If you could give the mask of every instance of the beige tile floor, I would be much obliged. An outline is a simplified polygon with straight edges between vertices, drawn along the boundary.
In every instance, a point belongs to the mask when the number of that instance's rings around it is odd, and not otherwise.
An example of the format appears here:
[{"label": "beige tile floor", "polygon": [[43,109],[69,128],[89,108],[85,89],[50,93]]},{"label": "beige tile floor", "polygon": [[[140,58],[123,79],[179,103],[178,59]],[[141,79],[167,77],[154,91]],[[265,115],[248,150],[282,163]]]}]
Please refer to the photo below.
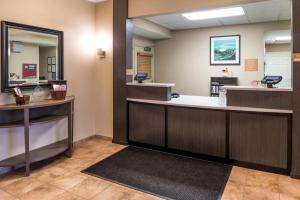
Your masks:
[{"label": "beige tile floor", "polygon": [[[81,170],[115,153],[124,148],[124,146],[113,144],[107,139],[97,137],[83,142],[75,147],[73,158],[61,158],[44,167],[34,170],[30,177],[24,177],[22,171],[11,173],[5,176],[0,177],[0,200],[158,200],[159,198],[122,186],[100,179],[81,173]],[[231,174],[223,195],[223,200],[300,200],[300,181],[292,179],[286,176],[279,175],[242,168],[238,167],[234,167]]]}]

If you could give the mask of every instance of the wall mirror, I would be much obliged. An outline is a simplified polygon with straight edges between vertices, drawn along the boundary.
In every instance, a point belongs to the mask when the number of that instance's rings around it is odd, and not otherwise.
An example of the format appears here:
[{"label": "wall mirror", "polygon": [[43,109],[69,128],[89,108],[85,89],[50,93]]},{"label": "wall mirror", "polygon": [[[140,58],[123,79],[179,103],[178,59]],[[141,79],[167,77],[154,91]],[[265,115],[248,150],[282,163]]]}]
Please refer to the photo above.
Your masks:
[{"label": "wall mirror", "polygon": [[45,87],[49,86],[48,81],[53,80],[63,80],[63,32],[54,30],[37,27],[5,21],[1,21],[1,59],[2,63],[1,72],[1,92],[9,92],[11,88],[18,87],[25,89],[30,89],[38,85]]}]

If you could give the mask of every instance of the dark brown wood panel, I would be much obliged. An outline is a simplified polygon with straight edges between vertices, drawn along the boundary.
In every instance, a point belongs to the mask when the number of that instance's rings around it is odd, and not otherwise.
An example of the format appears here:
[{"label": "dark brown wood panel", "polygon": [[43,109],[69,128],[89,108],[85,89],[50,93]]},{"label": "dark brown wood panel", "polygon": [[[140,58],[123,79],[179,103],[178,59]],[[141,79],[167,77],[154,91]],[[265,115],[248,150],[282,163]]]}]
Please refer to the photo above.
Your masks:
[{"label": "dark brown wood panel", "polygon": [[113,0],[113,28],[114,32],[113,37],[113,50],[114,54],[113,59],[113,142],[124,144],[127,144],[127,118],[126,85],[126,69],[127,65],[130,65],[130,61],[127,57],[126,51],[127,45],[127,38],[131,38],[129,36],[130,32],[127,33],[127,21],[128,4],[127,0]]},{"label": "dark brown wood panel", "polygon": [[293,51],[299,53],[300,51],[300,19],[300,15],[299,11],[300,7],[300,1],[298,0],[292,0],[293,14],[292,20],[293,26]]},{"label": "dark brown wood panel", "polygon": [[292,92],[290,91],[256,91],[248,90],[250,91],[244,90],[228,90],[227,93],[227,105],[230,106],[235,106],[254,107],[263,108],[278,109],[282,109],[291,110],[292,108]]},{"label": "dark brown wood panel", "polygon": [[146,104],[130,103],[129,106],[129,141],[153,145],[162,147],[165,146],[165,110],[164,106]]},{"label": "dark brown wood panel", "polygon": [[[293,134],[292,138],[293,144],[292,155],[292,171],[291,173],[292,177],[300,178],[300,124],[300,71],[300,62],[293,62],[293,110]],[[300,7],[300,1],[298,0],[293,0],[293,53],[300,53],[300,11],[299,13]]]},{"label": "dark brown wood panel", "polygon": [[288,146],[288,116],[281,116],[261,115],[257,114],[235,113],[230,113],[229,144],[229,151],[230,159],[252,163],[257,164],[268,166],[281,168],[286,169],[288,160],[287,156]]},{"label": "dark brown wood panel", "polygon": [[[293,80],[293,89],[294,93],[298,94],[299,91],[299,95],[300,94],[299,90],[300,92],[300,78],[296,77]],[[293,74],[300,74],[300,62],[294,62],[293,65]]]},{"label": "dark brown wood panel", "polygon": [[194,109],[186,108],[172,107],[168,107],[168,147],[174,149],[182,150],[190,152],[225,158],[226,154],[226,112]]},{"label": "dark brown wood panel", "polygon": [[144,86],[140,86],[128,85],[127,88],[127,93],[128,98],[143,99],[151,100],[155,100],[166,101],[171,100],[171,87],[156,87]]}]

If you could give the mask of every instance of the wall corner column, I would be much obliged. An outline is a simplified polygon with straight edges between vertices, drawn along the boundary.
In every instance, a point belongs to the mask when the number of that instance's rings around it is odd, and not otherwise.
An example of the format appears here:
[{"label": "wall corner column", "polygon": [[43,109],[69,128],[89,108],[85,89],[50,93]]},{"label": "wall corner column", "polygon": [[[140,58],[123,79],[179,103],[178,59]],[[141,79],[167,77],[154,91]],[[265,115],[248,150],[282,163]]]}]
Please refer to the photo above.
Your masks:
[{"label": "wall corner column", "polygon": [[113,0],[113,55],[114,53],[113,60],[113,142],[121,144],[128,144],[127,133],[127,104],[126,97],[127,99],[126,84],[126,69],[130,64],[130,60],[128,60],[127,50],[128,42],[127,28],[128,6],[128,0]]},{"label": "wall corner column", "polygon": [[292,13],[293,18],[292,21],[293,46],[293,102],[293,130],[292,141],[293,139],[292,146],[292,167],[291,176],[295,178],[299,178],[300,180],[300,103],[299,105],[300,99],[300,62],[298,59],[294,59],[296,55],[300,55],[300,12],[299,14],[300,6],[300,1],[298,0],[293,0],[292,2],[293,6]]}]

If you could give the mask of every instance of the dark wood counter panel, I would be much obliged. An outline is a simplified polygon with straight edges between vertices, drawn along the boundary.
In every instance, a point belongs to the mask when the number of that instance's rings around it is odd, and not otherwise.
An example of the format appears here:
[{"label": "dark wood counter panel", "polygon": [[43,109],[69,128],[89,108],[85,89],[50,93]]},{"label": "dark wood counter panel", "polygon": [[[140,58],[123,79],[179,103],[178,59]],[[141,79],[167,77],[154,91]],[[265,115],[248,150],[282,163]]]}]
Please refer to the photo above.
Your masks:
[{"label": "dark wood counter panel", "polygon": [[159,104],[156,101],[154,104],[147,102],[137,102],[128,100],[129,121],[128,136],[130,145],[141,145],[145,147],[158,148],[166,151],[195,156],[201,158],[228,163],[256,169],[285,174],[289,174],[291,169],[291,113],[277,112],[259,112],[247,111],[247,109],[236,110],[226,109],[223,107],[213,107],[212,103],[209,107],[191,107],[180,105],[169,105],[165,103]]},{"label": "dark wood counter panel", "polygon": [[127,97],[130,98],[141,99],[158,100],[163,101],[167,101],[171,100],[171,91],[173,84],[153,83],[143,83],[137,84],[131,83],[127,83]]},{"label": "dark wood counter panel", "polygon": [[182,150],[201,154],[208,155],[225,158],[226,154],[226,113],[221,111],[214,111],[194,109],[188,108],[172,107],[168,107],[168,144],[167,142],[169,148]]},{"label": "dark wood counter panel", "polygon": [[227,105],[230,106],[240,106],[249,107],[264,108],[275,109],[292,110],[292,91],[280,91],[282,90],[277,91],[274,89],[270,91],[262,90],[242,90],[244,89],[236,90],[230,90],[228,89],[226,94],[227,98]]},{"label": "dark wood counter panel", "polygon": [[129,104],[129,140],[131,141],[160,146],[165,146],[165,107],[161,106],[138,104]]},{"label": "dark wood counter panel", "polygon": [[230,122],[229,139],[229,155],[230,159],[259,164],[262,165],[276,167],[286,169],[288,168],[288,136],[289,138],[288,129],[288,120],[289,120],[287,116],[267,116],[259,114],[237,113],[230,113],[230,117],[229,124]]}]

